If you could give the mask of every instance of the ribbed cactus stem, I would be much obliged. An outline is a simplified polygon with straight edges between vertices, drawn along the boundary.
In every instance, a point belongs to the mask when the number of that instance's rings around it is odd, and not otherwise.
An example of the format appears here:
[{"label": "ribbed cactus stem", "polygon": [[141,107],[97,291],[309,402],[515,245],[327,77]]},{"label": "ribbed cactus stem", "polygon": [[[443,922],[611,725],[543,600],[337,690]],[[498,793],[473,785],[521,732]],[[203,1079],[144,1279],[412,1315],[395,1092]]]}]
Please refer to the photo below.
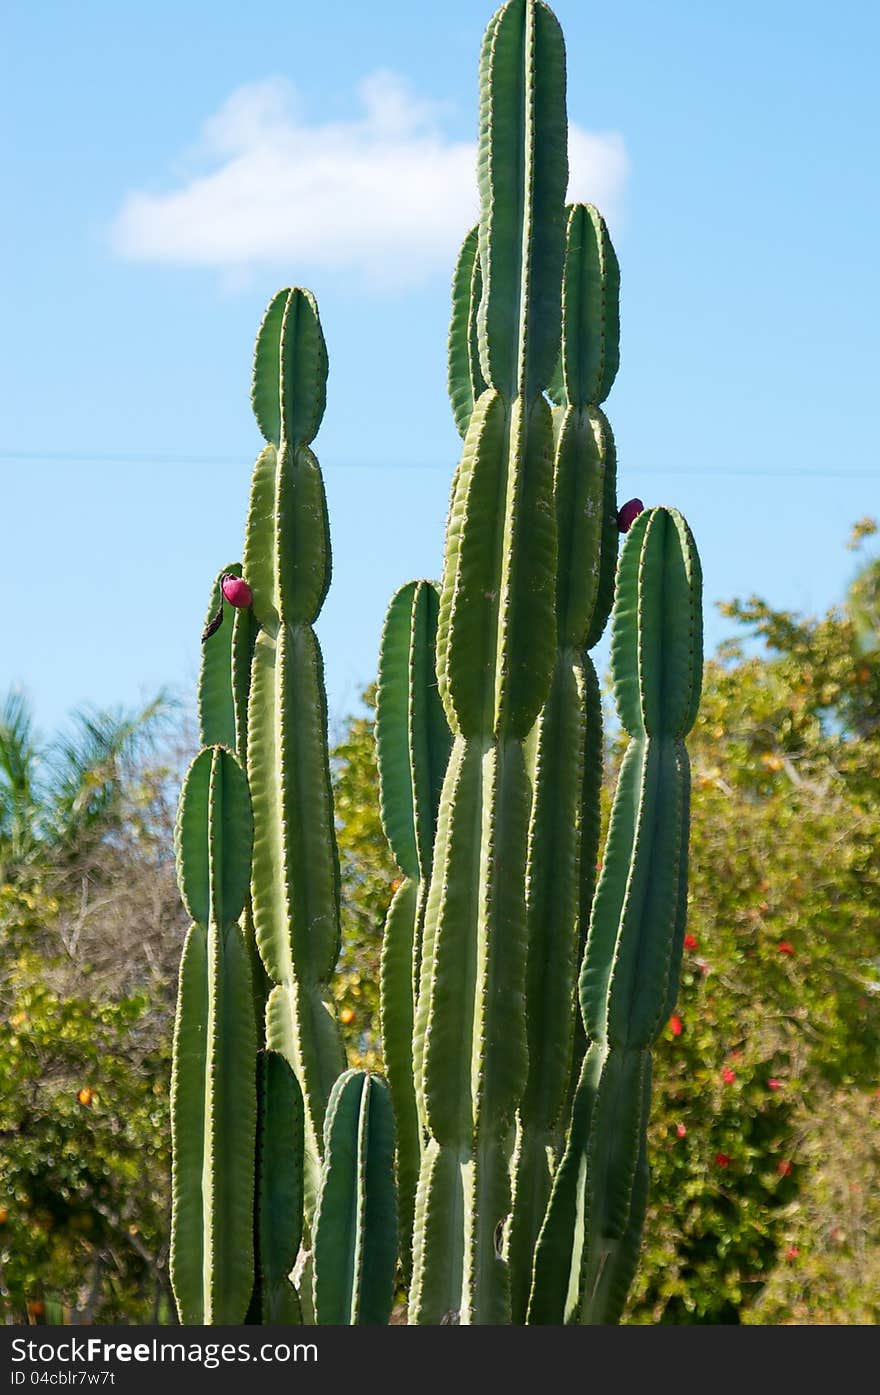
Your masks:
[{"label": "ribbed cactus stem", "polygon": [[510,1319],[509,1282],[500,1237],[510,1204],[509,1160],[513,1122],[526,1077],[524,991],[526,966],[525,879],[530,792],[524,745],[549,690],[555,652],[556,523],[553,508],[552,422],[544,394],[558,354],[567,172],[564,49],[558,25],[548,8],[535,0],[511,0],[490,21],[482,51],[479,174],[482,207],[478,238],[482,291],[477,323],[480,369],[486,385],[470,415],[447,528],[437,647],[439,689],[455,738],[443,790],[425,928],[416,1029],[416,1052],[429,1141],[423,1153],[417,1206],[410,1321],[492,1323]]},{"label": "ribbed cactus stem", "polygon": [[262,1324],[299,1324],[303,1320],[298,1295],[289,1277],[296,1261],[302,1235],[303,1207],[304,1115],[301,1091],[288,1061],[278,1051],[261,1051],[257,1063],[257,1096],[258,1108],[255,1203],[255,1284],[249,1319]]},{"label": "ribbed cactus stem", "polygon": [[[233,563],[221,570],[212,587],[198,683],[198,706],[200,741],[203,746],[218,744],[234,750],[243,769],[247,769],[247,715],[253,654],[258,626],[251,607],[241,609],[233,607],[223,597],[222,584],[225,577],[242,577],[241,563]],[[250,956],[255,1010],[261,1040],[266,1002],[271,987],[257,949],[249,889],[241,921]]]},{"label": "ribbed cactus stem", "polygon": [[594,208],[577,204],[567,210],[566,250],[562,292],[562,343],[554,385],[554,494],[558,536],[556,603],[557,651],[550,692],[530,741],[533,790],[527,880],[528,961],[526,987],[529,1069],[518,1118],[513,1207],[508,1244],[514,1322],[525,1322],[531,1284],[534,1252],[550,1193],[575,1054],[583,1055],[582,1036],[576,1037],[576,984],[592,894],[599,827],[599,783],[602,755],[601,707],[597,676],[585,649],[599,639],[610,609],[617,552],[614,441],[600,405],[611,389],[618,360],[618,267],[604,223]]},{"label": "ribbed cactus stem", "polygon": [[329,769],[326,702],[321,654],[313,628],[330,582],[330,554],[326,503],[320,467],[309,445],[318,430],[325,406],[327,356],[316,305],[310,292],[292,288],[275,295],[267,310],[256,343],[252,399],[258,424],[268,443],[254,469],[243,569],[253,593],[253,611],[259,627],[254,648],[248,711],[248,774],[254,809],[252,900],[257,943],[273,987],[267,1007],[267,1037],[287,1057],[297,1077],[305,1105],[307,1214],[311,1212],[319,1173],[324,1112],[333,1083],[345,1064],[340,1034],[332,1012],[329,982],[339,951],[339,875]]},{"label": "ribbed cactus stem", "polygon": [[702,674],[700,567],[692,536],[683,518],[675,511],[657,507],[642,513],[632,526],[620,558],[612,630],[612,668],[618,715],[631,739],[620,770],[580,980],[580,1001],[589,1046],[575,1100],[565,1155],[557,1174],[538,1248],[529,1321],[615,1322],[620,1318],[637,1261],[647,1190],[645,1134],[650,1099],[651,1047],[667,1019],[677,993],[686,916],[689,774],[684,740],[696,717]]},{"label": "ribbed cactus stem", "polygon": [[182,956],[175,1032],[171,1103],[173,1155],[171,1277],[181,1323],[238,1324],[245,1319],[254,1280],[253,1231],[256,1030],[248,949],[239,921],[247,895],[252,837],[251,808],[245,776],[235,756],[220,745],[203,749],[189,768],[182,790],[175,834],[179,886],[192,923]]},{"label": "ribbed cactus stem", "polygon": [[405,1276],[410,1274],[413,1219],[421,1150],[421,1129],[416,1096],[413,1045],[415,998],[420,972],[421,946],[440,795],[452,738],[437,690],[435,654],[439,600],[435,585],[421,580],[402,587],[393,598],[384,625],[380,650],[376,719],[376,735],[382,821],[391,848],[403,877],[390,906],[384,929],[380,971],[382,1033],[385,1064],[394,1103],[397,1128],[397,1172],[400,1202],[401,1252]]},{"label": "ribbed cactus stem", "polygon": [[391,1311],[398,1247],[396,1195],[394,1173],[395,1136],[394,1115],[388,1086],[378,1077],[358,1069],[344,1072],[335,1083],[326,1113],[323,1168],[314,1225],[314,1308],[316,1321],[323,1325],[386,1325]]},{"label": "ribbed cactus stem", "polygon": [[455,422],[461,436],[465,437],[475,403],[487,387],[480,365],[477,319],[482,295],[482,277],[478,247],[479,227],[474,225],[464,240],[454,272],[452,292],[452,306],[448,342],[448,389]]}]

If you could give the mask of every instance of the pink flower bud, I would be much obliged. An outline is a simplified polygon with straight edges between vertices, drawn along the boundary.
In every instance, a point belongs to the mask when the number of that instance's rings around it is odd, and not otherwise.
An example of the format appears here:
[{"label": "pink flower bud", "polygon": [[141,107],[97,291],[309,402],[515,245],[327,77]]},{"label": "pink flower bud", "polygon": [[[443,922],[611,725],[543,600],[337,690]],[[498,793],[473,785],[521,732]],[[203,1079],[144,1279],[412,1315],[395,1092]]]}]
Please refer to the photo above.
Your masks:
[{"label": "pink flower bud", "polygon": [[227,602],[235,608],[249,608],[253,602],[253,594],[247,583],[243,579],[229,575],[223,578],[221,585],[222,593]]},{"label": "pink flower bud", "polygon": [[640,499],[634,498],[622,505],[617,514],[617,523],[620,533],[627,533],[635,520],[644,509],[644,504]]}]

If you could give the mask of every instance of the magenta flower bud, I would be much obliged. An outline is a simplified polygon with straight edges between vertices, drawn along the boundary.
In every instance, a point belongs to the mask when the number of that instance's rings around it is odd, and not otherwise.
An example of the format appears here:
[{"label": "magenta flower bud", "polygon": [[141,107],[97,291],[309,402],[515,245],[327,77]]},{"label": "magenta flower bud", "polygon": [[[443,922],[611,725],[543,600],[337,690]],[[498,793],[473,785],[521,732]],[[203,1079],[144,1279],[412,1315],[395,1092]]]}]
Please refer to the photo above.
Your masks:
[{"label": "magenta flower bud", "polygon": [[222,580],[221,587],[224,597],[229,604],[237,608],[249,608],[253,602],[253,594],[247,583],[241,578],[229,575]]},{"label": "magenta flower bud", "polygon": [[633,498],[622,505],[617,515],[617,523],[620,533],[627,533],[635,520],[644,509],[644,504],[639,498]]}]

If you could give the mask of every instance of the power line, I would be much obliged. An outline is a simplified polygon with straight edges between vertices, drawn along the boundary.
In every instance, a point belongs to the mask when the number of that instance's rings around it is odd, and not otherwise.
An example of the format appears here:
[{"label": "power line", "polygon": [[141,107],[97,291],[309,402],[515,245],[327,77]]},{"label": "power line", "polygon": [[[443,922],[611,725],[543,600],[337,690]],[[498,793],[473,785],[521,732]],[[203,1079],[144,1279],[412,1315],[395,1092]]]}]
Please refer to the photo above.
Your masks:
[{"label": "power line", "polygon": [[[188,466],[200,468],[250,466],[251,458],[247,456],[233,457],[177,455],[141,455],[129,453],[68,452],[0,450],[0,461],[19,462],[99,465],[110,464],[141,466]],[[671,466],[627,466],[628,473],[634,476],[680,475],[707,478],[721,476],[760,478],[839,478],[880,479],[880,468],[837,467],[793,468],[771,466],[750,468],[722,466]],[[366,473],[390,470],[441,472],[451,475],[455,463],[405,462],[373,462],[329,461],[325,458],[321,464],[326,471],[351,470]]]}]

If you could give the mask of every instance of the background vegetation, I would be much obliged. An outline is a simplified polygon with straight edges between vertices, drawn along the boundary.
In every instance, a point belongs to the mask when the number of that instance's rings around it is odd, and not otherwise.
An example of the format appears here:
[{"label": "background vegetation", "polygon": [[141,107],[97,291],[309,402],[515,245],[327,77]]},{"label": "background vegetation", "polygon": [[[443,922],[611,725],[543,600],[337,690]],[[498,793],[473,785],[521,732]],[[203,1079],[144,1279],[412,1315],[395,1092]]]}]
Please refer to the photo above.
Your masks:
[{"label": "background vegetation", "polygon": [[[634,1322],[874,1323],[880,1316],[880,822],[880,562],[861,553],[852,586],[839,607],[812,620],[777,611],[758,597],[725,606],[740,635],[707,662],[701,715],[690,744],[694,777],[690,921],[680,999],[657,1051],[652,1128],[653,1184],[643,1257],[628,1316]],[[140,714],[79,714],[68,734],[45,744],[34,733],[25,700],[13,693],[0,711],[0,1310],[7,1322],[174,1321],[167,1284],[168,1172],[167,1088],[177,960],[185,928],[170,863],[173,805],[188,746],[179,716],[163,698]],[[336,992],[352,1062],[381,1067],[376,982],[381,923],[397,877],[378,825],[369,689],[365,714],[347,721],[334,752],[344,909],[344,942]],[[612,789],[618,750],[610,721],[606,794]],[[865,519],[853,532],[855,551],[877,530]]]}]

